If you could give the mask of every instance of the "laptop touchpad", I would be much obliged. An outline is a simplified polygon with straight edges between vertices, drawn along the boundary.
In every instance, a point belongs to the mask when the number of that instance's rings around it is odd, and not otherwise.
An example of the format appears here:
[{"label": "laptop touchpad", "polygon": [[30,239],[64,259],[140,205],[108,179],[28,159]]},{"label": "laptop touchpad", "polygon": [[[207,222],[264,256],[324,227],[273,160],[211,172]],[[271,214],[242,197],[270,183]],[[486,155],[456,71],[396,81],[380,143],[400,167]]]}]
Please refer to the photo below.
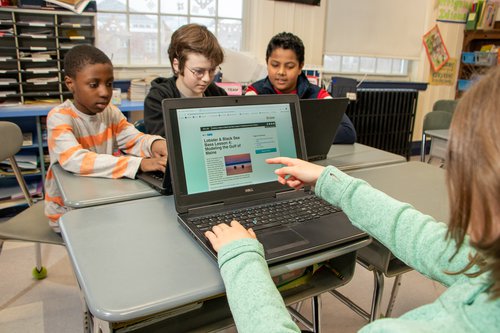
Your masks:
[{"label": "laptop touchpad", "polygon": [[270,254],[278,252],[299,246],[309,243],[307,240],[294,231],[289,229],[280,228],[280,229],[257,234],[258,240],[263,244],[266,252]]}]

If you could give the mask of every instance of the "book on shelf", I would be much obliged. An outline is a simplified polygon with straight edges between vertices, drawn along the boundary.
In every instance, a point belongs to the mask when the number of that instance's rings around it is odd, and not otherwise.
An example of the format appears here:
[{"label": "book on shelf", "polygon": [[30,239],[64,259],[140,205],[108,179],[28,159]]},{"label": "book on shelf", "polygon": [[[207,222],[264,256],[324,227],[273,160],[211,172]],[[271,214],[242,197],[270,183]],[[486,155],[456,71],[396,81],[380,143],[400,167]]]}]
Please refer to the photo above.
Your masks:
[{"label": "book on shelf", "polygon": [[72,11],[78,14],[81,14],[90,2],[90,0],[73,0],[75,1],[67,0],[45,0],[46,3],[56,5]]},{"label": "book on shelf", "polygon": [[29,146],[33,145],[33,134],[30,132],[24,132],[23,134],[22,132],[23,140],[22,146]]},{"label": "book on shelf", "polygon": [[[0,189],[0,201],[13,200],[24,199],[24,195],[19,185],[17,184],[10,184],[1,188]],[[43,183],[40,179],[40,181],[31,182],[27,184],[28,190],[32,198],[41,197],[43,193]]]},{"label": "book on shelf", "polygon": [[478,21],[476,29],[485,30],[490,30],[494,28],[495,20],[499,4],[495,1],[489,0],[484,3],[481,13],[481,16]]},{"label": "book on shelf", "polygon": [[140,79],[132,79],[128,93],[128,97],[130,101],[144,101],[144,100],[148,93],[151,86],[151,81],[155,79],[157,77],[155,76],[151,76],[146,78]]},{"label": "book on shelf", "polygon": [[[15,176],[15,174],[10,166],[2,166],[0,163],[0,178],[3,177]],[[42,171],[40,169],[36,168],[37,169],[27,170],[22,170],[22,174],[25,175],[33,175],[38,174]]]},{"label": "book on shelf", "polygon": [[465,30],[475,30],[482,13],[483,3],[485,2],[482,0],[478,0],[480,1],[475,1],[471,4],[471,8],[467,17],[466,25]]},{"label": "book on shelf", "polygon": [[[11,215],[5,212],[9,209],[17,207],[27,206],[28,203],[20,187],[16,184],[8,187],[3,187],[0,191],[0,210],[2,211],[1,215],[4,217],[15,216],[19,211],[15,212]],[[31,197],[35,203],[43,199],[43,185],[42,181],[38,181],[27,184],[29,193]]]}]

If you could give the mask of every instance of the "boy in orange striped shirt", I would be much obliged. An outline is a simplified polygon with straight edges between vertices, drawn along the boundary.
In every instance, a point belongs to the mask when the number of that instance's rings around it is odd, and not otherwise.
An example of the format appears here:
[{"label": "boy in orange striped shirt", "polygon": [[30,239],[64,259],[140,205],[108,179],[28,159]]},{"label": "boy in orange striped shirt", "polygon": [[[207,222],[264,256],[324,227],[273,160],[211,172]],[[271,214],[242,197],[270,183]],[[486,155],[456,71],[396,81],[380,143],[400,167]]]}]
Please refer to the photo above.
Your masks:
[{"label": "boy in orange striped shirt", "polygon": [[[45,212],[50,221],[50,225],[56,232],[60,232],[58,221],[61,215],[69,210],[63,203],[60,191],[53,176],[52,165],[58,163],[66,170],[82,176],[113,178],[134,178],[138,171],[165,171],[167,156],[166,142],[162,137],[143,134],[130,124],[120,110],[110,103],[114,81],[112,61],[100,50],[90,45],[79,45],[72,48],[64,58],[65,84],[73,95],[73,102],[69,100],[51,110],[47,118],[48,141],[50,164],[46,177]],[[128,155],[121,156],[121,151]]]}]

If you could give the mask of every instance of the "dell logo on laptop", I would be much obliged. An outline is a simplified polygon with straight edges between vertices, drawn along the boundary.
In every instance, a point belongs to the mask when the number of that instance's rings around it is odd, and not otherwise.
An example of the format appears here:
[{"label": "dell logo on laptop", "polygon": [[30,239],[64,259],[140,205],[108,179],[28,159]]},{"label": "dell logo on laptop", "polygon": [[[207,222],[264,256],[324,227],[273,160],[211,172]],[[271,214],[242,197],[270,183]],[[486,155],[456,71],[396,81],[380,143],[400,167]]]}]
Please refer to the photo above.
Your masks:
[{"label": "dell logo on laptop", "polygon": [[249,193],[254,191],[254,189],[252,188],[247,188],[243,191],[245,191],[245,193]]}]

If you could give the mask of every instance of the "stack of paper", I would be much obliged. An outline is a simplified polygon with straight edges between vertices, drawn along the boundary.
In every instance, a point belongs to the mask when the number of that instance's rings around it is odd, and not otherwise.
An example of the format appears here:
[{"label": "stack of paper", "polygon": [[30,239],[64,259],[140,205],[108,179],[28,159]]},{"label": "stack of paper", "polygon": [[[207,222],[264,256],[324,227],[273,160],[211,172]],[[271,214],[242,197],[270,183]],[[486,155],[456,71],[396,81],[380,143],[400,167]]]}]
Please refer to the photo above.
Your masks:
[{"label": "stack of paper", "polygon": [[151,81],[155,79],[156,77],[157,76],[152,76],[147,78],[141,79],[135,79],[131,80],[131,83],[130,88],[128,92],[129,97],[128,95],[129,100],[134,101],[144,101],[144,100],[148,93],[151,86]]},{"label": "stack of paper", "polygon": [[[37,169],[38,162],[37,160],[37,156],[35,155],[17,155],[16,154],[15,159],[19,167],[23,170],[33,170]],[[0,161],[0,165],[4,167],[10,167],[11,165],[11,161],[7,159],[1,162]]]},{"label": "stack of paper", "polygon": [[[8,186],[2,187],[0,190],[0,201],[7,200],[14,200],[24,198],[23,193],[19,185],[15,184]],[[32,197],[37,196],[41,196],[43,187],[43,183],[40,181],[34,182],[27,185],[28,186],[28,190]]]},{"label": "stack of paper", "polygon": [[8,28],[10,29],[0,29],[0,37],[14,36],[13,35],[13,28]]},{"label": "stack of paper", "polygon": [[11,78],[0,78],[0,85],[5,85],[16,84],[19,82],[15,79]]},{"label": "stack of paper", "polygon": [[38,77],[34,78],[31,78],[26,80],[27,83],[31,83],[36,85],[45,84],[52,82],[58,82],[58,77]]},{"label": "stack of paper", "polygon": [[46,30],[41,30],[26,32],[20,34],[20,36],[27,37],[35,38],[40,39],[44,39],[48,37],[53,37],[53,31],[50,29]]},{"label": "stack of paper", "polygon": [[55,67],[38,67],[36,68],[28,68],[24,71],[36,74],[42,74],[52,72],[57,72],[59,68]]},{"label": "stack of paper", "polygon": [[14,91],[0,91],[0,97],[6,97],[10,95],[14,95],[18,92]]},{"label": "stack of paper", "polygon": [[56,57],[56,51],[44,51],[40,52],[20,52],[20,59],[23,60],[44,61],[53,59],[52,58],[52,56]]},{"label": "stack of paper", "polygon": [[85,8],[86,8],[90,1],[91,0],[45,0],[45,2],[57,5],[58,6],[65,8],[74,12],[78,14],[81,14]]}]

